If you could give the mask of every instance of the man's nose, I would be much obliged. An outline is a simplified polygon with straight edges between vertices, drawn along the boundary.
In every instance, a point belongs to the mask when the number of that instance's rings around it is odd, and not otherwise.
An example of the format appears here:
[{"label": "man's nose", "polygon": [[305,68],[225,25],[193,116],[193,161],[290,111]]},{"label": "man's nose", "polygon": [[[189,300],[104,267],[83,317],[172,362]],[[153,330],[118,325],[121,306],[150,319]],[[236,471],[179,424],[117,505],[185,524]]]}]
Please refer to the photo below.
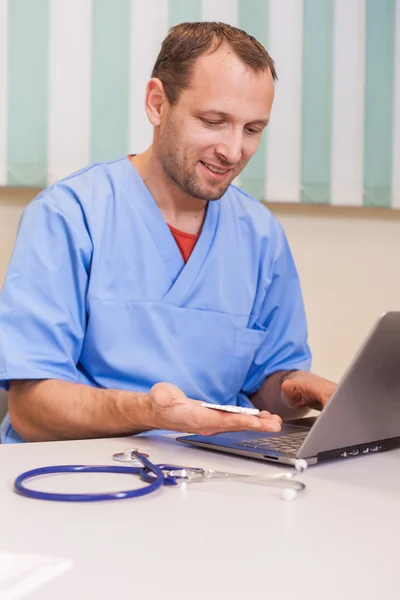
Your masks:
[{"label": "man's nose", "polygon": [[223,161],[233,166],[240,162],[242,156],[243,146],[243,136],[242,132],[235,131],[226,136],[224,140],[216,146],[216,152]]}]

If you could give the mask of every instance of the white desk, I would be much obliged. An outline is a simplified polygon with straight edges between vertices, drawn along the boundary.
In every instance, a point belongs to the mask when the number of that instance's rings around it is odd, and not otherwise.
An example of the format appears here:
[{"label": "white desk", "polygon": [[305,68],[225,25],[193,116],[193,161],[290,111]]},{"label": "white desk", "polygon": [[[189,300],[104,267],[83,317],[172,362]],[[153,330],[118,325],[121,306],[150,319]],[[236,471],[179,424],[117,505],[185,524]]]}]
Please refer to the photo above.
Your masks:
[{"label": "white desk", "polygon": [[[165,462],[256,473],[277,472],[277,466],[186,447],[176,443],[172,437],[152,437],[139,439],[125,438],[103,440],[0,446],[0,497],[1,517],[0,550],[49,555],[72,559],[73,568],[28,597],[32,600],[98,600],[141,599],[211,599],[250,600],[264,598],[283,600],[367,600],[371,599],[398,600],[400,596],[399,568],[400,512],[400,450],[311,468],[300,477],[309,487],[293,502],[282,501],[277,493],[261,486],[235,482],[217,481],[193,484],[183,488],[164,488],[144,498],[89,504],[57,503],[34,500],[18,496],[11,490],[15,476],[24,470],[51,464],[112,464],[111,454],[134,445],[149,453],[153,462]],[[132,487],[132,476],[76,474],[43,479],[35,486],[43,490],[64,491],[97,491]]]}]

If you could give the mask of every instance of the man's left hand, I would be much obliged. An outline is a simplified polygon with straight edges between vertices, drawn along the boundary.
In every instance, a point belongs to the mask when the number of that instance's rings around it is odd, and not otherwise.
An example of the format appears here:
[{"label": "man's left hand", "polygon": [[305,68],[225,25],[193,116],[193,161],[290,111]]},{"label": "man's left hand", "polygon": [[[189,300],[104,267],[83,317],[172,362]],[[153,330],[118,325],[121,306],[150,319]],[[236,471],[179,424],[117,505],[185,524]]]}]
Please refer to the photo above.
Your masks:
[{"label": "man's left hand", "polygon": [[299,370],[288,375],[281,385],[282,396],[285,404],[291,408],[299,408],[307,406],[321,410],[327,403],[334,391],[336,387],[335,383],[311,373]]}]

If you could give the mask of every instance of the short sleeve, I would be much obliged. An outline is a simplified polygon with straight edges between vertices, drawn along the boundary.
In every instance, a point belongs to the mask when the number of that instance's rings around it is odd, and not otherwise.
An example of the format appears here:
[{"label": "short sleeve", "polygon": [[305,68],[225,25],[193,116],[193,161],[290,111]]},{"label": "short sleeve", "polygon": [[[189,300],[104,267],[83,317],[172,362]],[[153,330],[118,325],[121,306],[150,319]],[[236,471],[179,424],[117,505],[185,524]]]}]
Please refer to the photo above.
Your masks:
[{"label": "short sleeve", "polygon": [[78,379],[77,363],[79,359],[86,326],[86,316],[85,301],[92,250],[90,237],[79,202],[65,186],[51,188],[28,205],[22,216],[14,249],[0,296],[0,388],[7,388],[10,380],[56,378],[73,381]]},{"label": "short sleeve", "polygon": [[246,377],[242,391],[249,396],[256,392],[262,385],[267,377],[276,371],[297,369],[309,371],[311,364],[311,354],[307,339],[308,335],[306,318],[300,282],[288,243],[282,227],[276,222],[277,231],[276,240],[274,240],[275,254],[270,273],[264,275],[269,282],[252,327],[266,331],[265,340],[256,353],[254,359]]}]

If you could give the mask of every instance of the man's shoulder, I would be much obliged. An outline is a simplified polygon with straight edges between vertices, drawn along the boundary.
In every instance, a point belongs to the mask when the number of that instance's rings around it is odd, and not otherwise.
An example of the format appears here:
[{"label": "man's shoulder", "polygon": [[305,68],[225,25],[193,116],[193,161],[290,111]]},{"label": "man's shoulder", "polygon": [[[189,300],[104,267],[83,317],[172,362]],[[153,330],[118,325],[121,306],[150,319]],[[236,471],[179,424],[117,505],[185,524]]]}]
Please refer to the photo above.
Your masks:
[{"label": "man's shoulder", "polygon": [[53,208],[62,212],[73,210],[73,206],[78,205],[83,212],[100,207],[102,196],[106,198],[109,196],[109,192],[113,189],[115,179],[118,179],[118,174],[124,162],[124,158],[118,158],[112,161],[93,163],[60,179],[40,192],[38,196],[30,204],[43,203]]},{"label": "man's shoulder", "polygon": [[95,223],[102,222],[102,215],[106,214],[110,200],[115,192],[116,182],[120,177],[119,173],[127,168],[122,159],[120,158],[113,161],[91,164],[57,181],[43,190],[24,208],[23,217],[30,219],[42,219],[62,222],[64,226],[72,227],[81,231],[92,230]]},{"label": "man's shoulder", "polygon": [[117,174],[122,165],[126,162],[126,157],[120,157],[113,160],[93,163],[86,166],[62,178],[53,184],[49,189],[57,188],[57,186],[79,186],[90,185],[95,186],[104,182],[110,175]]}]

